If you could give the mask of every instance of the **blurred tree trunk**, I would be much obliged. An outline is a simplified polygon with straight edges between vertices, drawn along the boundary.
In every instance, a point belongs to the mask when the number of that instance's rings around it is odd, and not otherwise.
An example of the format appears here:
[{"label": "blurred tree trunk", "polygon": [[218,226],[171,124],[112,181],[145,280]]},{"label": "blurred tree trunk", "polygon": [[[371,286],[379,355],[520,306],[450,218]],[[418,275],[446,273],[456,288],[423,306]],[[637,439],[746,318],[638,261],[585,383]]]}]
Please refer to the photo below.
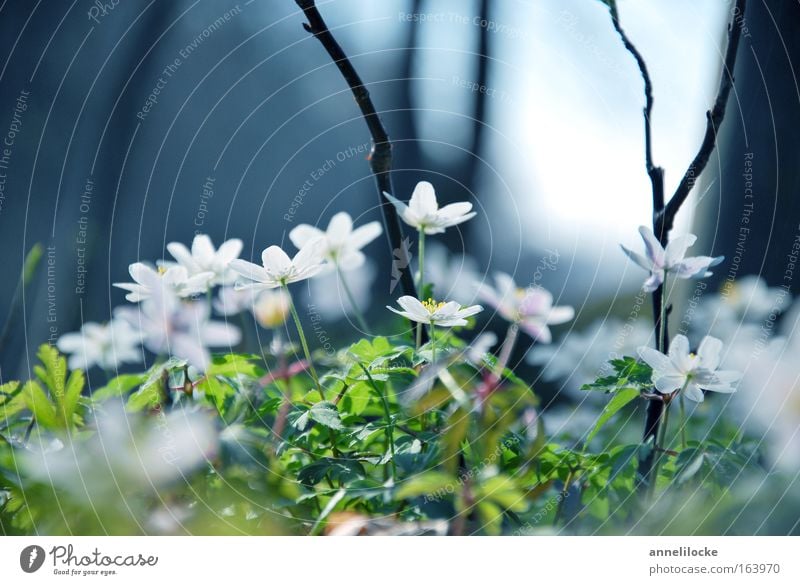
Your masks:
[{"label": "blurred tree trunk", "polygon": [[721,193],[721,200],[710,195],[702,204],[701,221],[708,228],[700,231],[710,244],[714,240],[714,253],[726,255],[726,262],[715,271],[715,285],[750,274],[761,274],[770,285],[789,285],[793,291],[800,283],[800,270],[794,277],[795,282],[785,280],[788,258],[795,238],[800,234],[800,204],[797,199],[800,188],[800,92],[794,64],[800,62],[800,4],[792,0],[781,0],[769,3],[749,2],[736,76],[736,84],[725,125],[722,129],[719,153],[721,164],[719,183],[712,188],[712,193]]}]

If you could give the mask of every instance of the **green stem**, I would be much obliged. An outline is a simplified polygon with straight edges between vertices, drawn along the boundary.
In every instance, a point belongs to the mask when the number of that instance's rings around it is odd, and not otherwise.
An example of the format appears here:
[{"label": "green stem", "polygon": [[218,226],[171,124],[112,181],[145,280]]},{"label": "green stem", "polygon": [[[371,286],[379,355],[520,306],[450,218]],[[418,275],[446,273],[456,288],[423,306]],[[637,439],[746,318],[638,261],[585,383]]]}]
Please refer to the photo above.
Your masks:
[{"label": "green stem", "polygon": [[669,294],[667,287],[667,274],[665,272],[662,284],[662,297],[660,309],[658,337],[656,341],[656,347],[665,354],[667,353],[667,349],[665,341],[666,321],[666,308]]},{"label": "green stem", "polygon": [[419,296],[424,295],[424,266],[425,244],[425,232],[421,228],[419,232],[418,257],[418,267],[419,269],[417,287]]},{"label": "green stem", "polygon": [[383,406],[386,419],[386,438],[389,445],[391,456],[391,475],[393,482],[396,482],[395,444],[394,439],[394,424],[391,415],[390,406],[387,398],[384,392],[379,389],[368,369],[361,362],[357,362],[360,367],[367,377],[372,387],[379,396]]},{"label": "green stem", "polygon": [[431,356],[431,363],[435,363],[435,326],[432,320],[430,326],[430,334]]},{"label": "green stem", "polygon": [[684,451],[687,447],[686,427],[687,423],[685,404],[685,400],[682,390],[679,397],[680,415],[681,420],[680,425],[681,447]]},{"label": "green stem", "polygon": [[283,287],[288,296],[289,300],[290,311],[293,317],[309,367],[309,371],[322,400],[324,401],[325,399],[310,353],[308,345],[301,322],[290,292],[287,285],[284,284]]},{"label": "green stem", "polygon": [[651,496],[655,494],[655,490],[662,461],[663,452],[666,448],[666,442],[667,430],[669,422],[670,401],[665,403],[662,416],[661,427],[656,441],[654,444],[654,448],[656,449],[654,466],[652,475]]},{"label": "green stem", "polygon": [[369,328],[363,315],[355,300],[355,299],[342,271],[338,263],[337,262],[336,267],[338,276],[356,318],[363,333],[371,335]]}]

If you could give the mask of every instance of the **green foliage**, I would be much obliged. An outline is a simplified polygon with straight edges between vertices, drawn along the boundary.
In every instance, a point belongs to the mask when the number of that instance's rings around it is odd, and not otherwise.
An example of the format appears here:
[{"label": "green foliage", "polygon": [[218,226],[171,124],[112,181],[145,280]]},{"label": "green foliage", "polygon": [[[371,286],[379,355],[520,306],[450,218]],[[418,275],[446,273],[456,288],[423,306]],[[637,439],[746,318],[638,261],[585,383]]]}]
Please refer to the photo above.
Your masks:
[{"label": "green foliage", "polygon": [[[611,396],[578,447],[548,434],[532,387],[509,370],[502,371],[498,387],[480,400],[477,393],[485,374],[463,359],[464,342],[447,332],[437,345],[438,369],[431,368],[429,351],[382,337],[360,340],[320,365],[325,399],[321,399],[309,375],[282,376],[285,358],[234,353],[214,356],[206,372],[196,373],[182,360],[166,359],[145,372],[120,374],[85,396],[83,373],[67,371],[65,359],[49,346],[41,347],[34,380],[0,385],[0,525],[5,533],[88,531],[136,532],[144,517],[167,500],[194,510],[188,523],[196,533],[326,533],[343,514],[411,526],[415,522],[442,521],[461,534],[511,534],[542,531],[555,521],[578,531],[627,526],[637,520],[637,511],[645,505],[638,464],[657,453],[663,458],[656,487],[664,498],[673,490],[696,490],[700,486],[722,498],[730,497],[731,487],[759,472],[757,452],[735,426],[723,426],[713,412],[715,432],[694,433],[715,438],[674,451],[621,439],[629,436],[621,412],[650,388],[650,368],[628,357],[610,363],[611,374],[588,386]],[[121,400],[130,418],[157,430],[170,412],[199,412],[213,422],[221,440],[210,461],[158,491],[136,490],[86,501],[61,492],[58,482],[42,484],[19,466],[35,433],[37,445],[71,432],[70,441],[79,449],[96,435],[95,419]],[[588,444],[601,434],[607,447],[592,453]],[[51,513],[57,490],[62,513]],[[489,356],[485,368],[496,368],[496,358]],[[705,424],[697,415],[690,424]],[[103,452],[118,453],[106,444]],[[188,507],[201,499],[205,505]]]},{"label": "green foliage", "polygon": [[651,378],[652,376],[652,369],[646,364],[639,361],[632,357],[622,357],[624,358],[611,360],[609,363],[613,369],[613,373],[599,378],[593,382],[582,386],[582,390],[597,390],[609,393],[614,392],[623,388],[634,388],[641,389],[652,386]]}]

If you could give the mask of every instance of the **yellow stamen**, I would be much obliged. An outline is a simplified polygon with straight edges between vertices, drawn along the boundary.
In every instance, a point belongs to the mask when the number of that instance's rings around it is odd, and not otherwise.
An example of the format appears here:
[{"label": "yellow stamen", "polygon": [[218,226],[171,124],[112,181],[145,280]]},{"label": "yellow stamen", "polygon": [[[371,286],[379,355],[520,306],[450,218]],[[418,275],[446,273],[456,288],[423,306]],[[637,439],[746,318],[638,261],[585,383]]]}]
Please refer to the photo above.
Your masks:
[{"label": "yellow stamen", "polygon": [[422,305],[428,310],[428,312],[432,314],[446,305],[446,302],[438,302],[431,298],[430,297],[427,301],[422,301]]},{"label": "yellow stamen", "polygon": [[167,268],[163,266],[158,266],[158,268],[157,270],[159,275],[163,275],[167,272]]}]

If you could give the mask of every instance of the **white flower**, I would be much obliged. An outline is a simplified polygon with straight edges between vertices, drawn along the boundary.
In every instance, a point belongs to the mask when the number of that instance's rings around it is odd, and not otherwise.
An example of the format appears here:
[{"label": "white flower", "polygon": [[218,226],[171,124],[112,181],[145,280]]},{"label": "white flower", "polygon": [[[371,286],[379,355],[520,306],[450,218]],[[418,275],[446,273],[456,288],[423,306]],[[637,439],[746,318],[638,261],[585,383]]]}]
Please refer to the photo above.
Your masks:
[{"label": "white flower", "polygon": [[453,301],[447,302],[436,302],[430,299],[426,301],[421,301],[411,296],[401,296],[397,302],[404,310],[400,311],[387,305],[388,309],[413,321],[425,324],[445,327],[462,326],[467,325],[466,318],[481,312],[483,308],[478,305],[463,307],[458,303]]},{"label": "white flower", "polygon": [[235,327],[226,323],[210,321],[206,304],[202,301],[182,302],[170,291],[166,290],[161,294],[155,294],[137,307],[118,307],[115,311],[115,316],[130,324],[141,335],[143,344],[154,354],[168,354],[185,360],[203,372],[210,362],[208,347],[230,347],[240,342],[240,331]]},{"label": "white flower", "polygon": [[527,362],[542,367],[542,376],[545,381],[563,380],[563,389],[577,397],[598,396],[601,394],[580,392],[580,388],[586,383],[593,382],[596,378],[608,375],[609,361],[627,355],[635,355],[638,348],[650,342],[653,336],[653,327],[642,320],[627,323],[614,319],[604,319],[596,321],[583,331],[572,331],[557,345],[537,345],[527,354]]},{"label": "white flower", "polygon": [[273,329],[281,325],[285,322],[290,311],[291,303],[291,299],[288,293],[283,290],[265,290],[260,292],[252,308],[254,316],[260,325],[267,329]]},{"label": "white flower", "polygon": [[110,400],[98,411],[95,434],[81,436],[67,442],[60,450],[47,452],[30,450],[23,455],[21,463],[30,476],[90,501],[102,501],[107,505],[119,498],[119,505],[124,506],[121,490],[157,496],[157,490],[176,482],[187,482],[189,476],[215,457],[219,447],[218,435],[211,416],[201,412],[174,409],[155,424],[147,417],[126,412],[123,404]]},{"label": "white flower", "polygon": [[518,287],[510,275],[499,272],[495,275],[496,289],[483,283],[478,290],[479,296],[496,309],[507,320],[517,324],[534,339],[544,343],[550,343],[553,337],[548,326],[565,323],[574,317],[574,309],[569,306],[553,306],[553,298],[551,293],[539,286],[533,286],[523,289]]},{"label": "white flower", "polygon": [[240,290],[251,289],[259,290],[277,288],[315,276],[324,266],[320,253],[322,241],[318,239],[305,245],[292,259],[278,246],[270,246],[262,252],[262,266],[244,260],[238,259],[231,262],[230,266],[232,270],[252,281],[248,283],[237,283],[236,288]]},{"label": "white flower", "polygon": [[364,263],[365,257],[361,249],[378,237],[382,232],[381,223],[374,221],[366,224],[354,230],[351,216],[345,212],[341,212],[334,215],[330,221],[325,232],[309,224],[300,224],[290,232],[289,236],[293,244],[300,250],[315,240],[321,240],[319,253],[322,257],[345,270],[349,270],[360,266]]},{"label": "white flower", "polygon": [[731,370],[717,370],[721,360],[722,341],[707,335],[701,342],[696,355],[689,352],[689,340],[683,335],[677,335],[671,342],[668,356],[650,347],[641,347],[638,351],[639,355],[653,370],[652,379],[657,390],[662,393],[671,393],[682,389],[688,399],[702,403],[704,397],[702,390],[714,391],[724,393],[733,393],[736,389],[732,384],[741,378],[741,373]]},{"label": "white flower", "polygon": [[167,245],[167,249],[177,262],[186,269],[189,277],[208,272],[214,273],[210,284],[228,284],[233,276],[229,269],[229,263],[239,257],[243,245],[241,239],[231,239],[222,243],[219,248],[215,249],[209,235],[199,234],[194,237],[191,252],[184,244],[177,242],[173,242]]},{"label": "white flower", "polygon": [[644,282],[643,289],[647,292],[653,292],[663,283],[666,273],[682,279],[699,278],[707,277],[712,274],[708,269],[723,262],[724,256],[715,257],[703,256],[685,258],[686,250],[696,242],[696,236],[692,234],[686,234],[672,239],[664,249],[651,230],[644,226],[640,226],[639,231],[645,243],[646,253],[645,257],[621,245],[625,254],[638,265],[650,272],[650,277]]},{"label": "white flower", "polygon": [[164,266],[154,269],[146,264],[137,262],[129,266],[129,272],[135,283],[114,283],[114,286],[129,291],[125,298],[131,302],[139,302],[152,296],[157,289],[170,289],[183,298],[202,293],[207,291],[214,276],[214,272],[203,272],[190,276],[186,268],[180,265]]},{"label": "white flower", "polygon": [[445,246],[433,241],[426,249],[424,263],[425,261],[426,282],[433,284],[436,295],[440,297],[449,298],[468,305],[474,302],[477,296],[475,284],[481,280],[481,276],[477,268],[477,262],[471,257],[461,254],[453,254]]},{"label": "white flower", "polygon": [[82,369],[87,370],[96,365],[103,369],[113,370],[123,363],[139,363],[143,359],[139,348],[141,341],[140,335],[126,322],[118,320],[112,320],[106,324],[102,324],[91,322],[84,323],[79,332],[65,334],[58,339],[57,346],[60,351],[70,355],[68,363],[70,369]]},{"label": "white flower", "polygon": [[443,233],[445,229],[462,223],[474,217],[476,213],[471,211],[473,206],[468,202],[462,202],[450,204],[440,209],[438,204],[433,186],[429,182],[422,181],[417,184],[407,205],[403,203],[385,191],[384,196],[394,205],[402,220],[410,226],[429,235]]},{"label": "white flower", "polygon": [[241,290],[237,290],[232,286],[225,286],[220,288],[216,299],[214,299],[213,308],[221,315],[228,316],[232,316],[248,310],[252,311],[256,299],[259,292],[251,289]]}]

